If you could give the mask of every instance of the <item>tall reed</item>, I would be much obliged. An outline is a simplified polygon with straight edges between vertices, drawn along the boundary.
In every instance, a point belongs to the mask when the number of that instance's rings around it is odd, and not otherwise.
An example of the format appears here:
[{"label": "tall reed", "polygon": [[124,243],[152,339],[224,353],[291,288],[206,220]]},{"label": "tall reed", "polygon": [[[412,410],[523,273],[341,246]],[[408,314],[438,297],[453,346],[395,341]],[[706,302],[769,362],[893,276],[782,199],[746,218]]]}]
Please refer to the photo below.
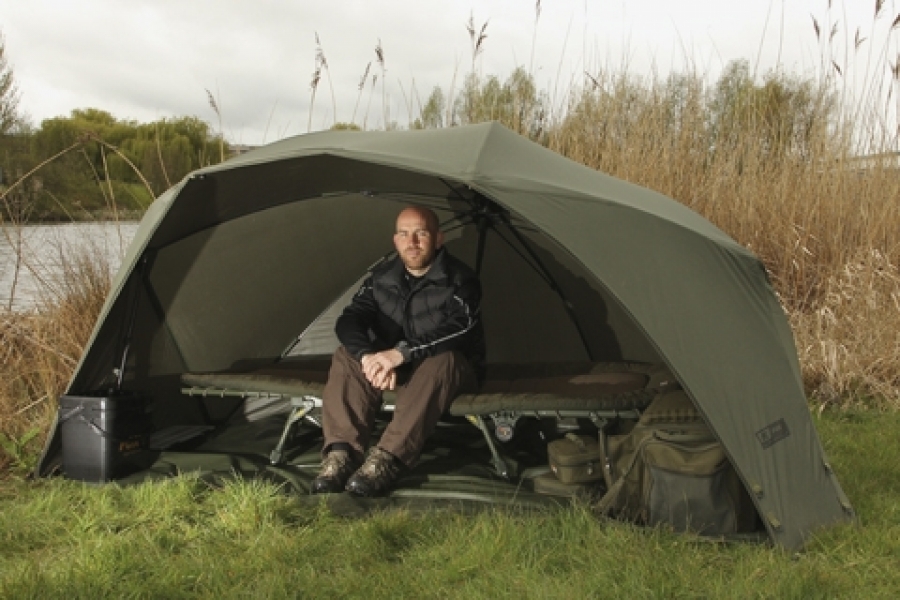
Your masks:
[{"label": "tall reed", "polygon": [[[87,241],[75,248],[62,241],[52,242],[55,258],[51,266],[30,264],[25,260],[24,229],[28,222],[28,208],[34,199],[24,192],[29,189],[30,178],[48,164],[91,141],[121,157],[140,177],[149,190],[150,186],[134,164],[117,149],[101,139],[89,135],[44,161],[0,193],[0,234],[15,253],[14,282],[20,270],[27,269],[39,285],[34,307],[24,310],[14,310],[15,285],[8,293],[10,303],[0,310],[0,476],[11,464],[22,469],[36,456],[36,446],[40,444],[56,409],[56,399],[63,393],[76,366],[109,290],[112,276],[108,253],[98,245]],[[119,213],[114,194],[106,197],[112,216]],[[112,180],[107,169],[103,177],[96,177],[101,188]]]},{"label": "tall reed", "polygon": [[[15,444],[17,440],[32,438],[31,447],[24,450],[33,455],[44,436],[34,437],[28,434],[36,430],[44,432],[55,412],[57,399],[64,391],[84,348],[109,289],[111,279],[110,266],[105,253],[95,248],[74,253],[70,248],[60,247],[57,274],[44,279],[40,290],[36,309],[26,312],[6,310],[0,313],[0,430],[9,443]],[[0,453],[0,473],[15,457],[7,450]]]}]

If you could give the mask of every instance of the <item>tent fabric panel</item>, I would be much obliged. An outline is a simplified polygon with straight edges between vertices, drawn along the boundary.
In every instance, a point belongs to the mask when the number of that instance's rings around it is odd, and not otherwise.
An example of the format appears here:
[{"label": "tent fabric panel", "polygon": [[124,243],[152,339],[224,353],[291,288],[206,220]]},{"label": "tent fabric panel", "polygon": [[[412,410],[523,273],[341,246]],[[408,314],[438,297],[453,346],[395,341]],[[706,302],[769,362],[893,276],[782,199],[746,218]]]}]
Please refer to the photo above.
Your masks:
[{"label": "tent fabric panel", "polygon": [[181,353],[177,341],[156,295],[148,283],[141,285],[141,293],[137,300],[134,336],[129,352],[124,381],[127,389],[141,389],[150,378],[182,372],[187,366]]},{"label": "tent fabric panel", "polygon": [[[551,197],[565,196],[566,202],[611,203],[641,212],[653,220],[687,229],[741,252],[747,252],[726,234],[696,212],[662,194],[610,176],[575,162],[559,154],[536,144],[523,144],[521,136],[499,127],[491,132],[495,147],[485,149],[481,154],[477,178],[472,181],[474,186],[494,189],[504,187],[542,192]],[[491,174],[487,178],[482,173]]]},{"label": "tent fabric panel", "polygon": [[[116,377],[114,369],[120,364],[123,350],[122,343],[123,327],[128,316],[127,312],[129,308],[125,299],[131,297],[139,279],[133,275],[124,285],[120,301],[113,302],[109,296],[101,312],[89,343],[85,348],[79,364],[67,389],[67,394],[80,393],[113,385]],[[98,331],[102,332],[99,336]]]},{"label": "tent fabric panel", "polygon": [[[566,239],[566,245],[611,289],[649,334],[715,431],[747,483],[761,486],[765,494],[757,500],[763,514],[771,514],[790,527],[771,533],[787,547],[799,547],[815,525],[845,518],[839,494],[823,467],[824,458],[808,414],[793,340],[784,315],[758,262],[735,256],[720,246],[678,227],[662,231],[657,220],[644,218],[643,213],[600,203],[566,203],[542,194],[515,193],[516,209],[556,239]],[[766,449],[760,448],[760,434],[782,421],[791,434]],[[490,195],[503,199],[511,197],[509,190],[486,190]],[[633,258],[625,262],[604,259],[618,254]]]},{"label": "tent fabric panel", "polygon": [[233,220],[184,239],[160,251],[151,279],[165,310],[169,324],[189,371],[227,369],[234,361],[277,355],[364,270],[391,248],[388,234],[396,215],[397,206],[356,195],[313,199],[281,206]]},{"label": "tent fabric panel", "polygon": [[618,300],[599,279],[566,249],[542,232],[526,232],[526,236],[546,265],[553,266],[552,272],[555,282],[561,287],[562,295],[572,303],[572,309],[591,344],[591,353],[593,360],[608,361],[632,361],[656,364],[663,362],[657,351],[643,329],[635,323],[632,316],[623,308]]},{"label": "tent fabric panel", "polygon": [[228,169],[206,173],[199,172],[190,177],[185,189],[171,209],[169,218],[152,239],[152,247],[165,246],[205,228],[243,217],[251,213],[298,201],[348,193],[389,194],[399,190],[411,196],[443,198],[452,193],[447,183],[436,177],[400,168],[366,163],[359,160],[327,155],[297,157],[274,163],[253,165],[251,178],[245,171]]},{"label": "tent fabric panel", "polygon": [[336,321],[364,281],[368,273],[358,279],[350,286],[324,311],[316,317],[286,351],[285,356],[330,355],[336,351],[340,344],[335,332]]},{"label": "tent fabric panel", "polygon": [[478,154],[484,149],[489,138],[495,128],[501,130],[505,128],[496,124],[483,124],[469,127],[434,130],[417,130],[414,135],[401,131],[366,132],[342,131],[327,131],[297,136],[273,143],[221,164],[208,167],[200,173],[213,173],[295,158],[300,156],[325,155],[352,157],[358,160],[384,166],[397,166],[404,169],[426,173],[465,174],[474,172]]},{"label": "tent fabric panel", "polygon": [[[112,281],[109,293],[98,315],[97,320],[80,359],[73,372],[72,378],[67,389],[67,393],[96,389],[108,374],[102,372],[110,363],[109,358],[121,332],[113,327],[119,327],[122,321],[118,318],[109,318],[114,311],[125,311],[128,294],[124,293],[126,286],[131,285],[136,278],[135,267],[143,255],[149,240],[167,214],[169,207],[182,189],[184,181],[168,190],[151,204],[141,221],[135,233],[117,272]],[[97,365],[103,365],[98,372]]]},{"label": "tent fabric panel", "polygon": [[527,140],[497,123],[485,123],[465,127],[436,130],[377,132],[330,131],[298,136],[249,153],[225,163],[204,169],[201,173],[217,173],[270,161],[320,155],[336,156],[400,169],[408,173],[436,174],[477,187],[513,186],[520,189],[543,190],[550,194],[567,192],[570,198],[578,196],[589,201],[601,200],[624,205],[693,231],[740,252],[750,254],[726,234],[694,211],[658,193],[601,173]]},{"label": "tent fabric panel", "polygon": [[[587,361],[588,357],[575,327],[567,315],[558,296],[550,290],[534,269],[527,265],[514,250],[494,233],[489,233],[486,238],[484,257],[480,278],[482,286],[481,312],[484,325],[488,363],[509,362]],[[470,235],[447,245],[448,250],[471,266],[475,264],[475,248],[478,235],[473,226],[467,228]]]}]

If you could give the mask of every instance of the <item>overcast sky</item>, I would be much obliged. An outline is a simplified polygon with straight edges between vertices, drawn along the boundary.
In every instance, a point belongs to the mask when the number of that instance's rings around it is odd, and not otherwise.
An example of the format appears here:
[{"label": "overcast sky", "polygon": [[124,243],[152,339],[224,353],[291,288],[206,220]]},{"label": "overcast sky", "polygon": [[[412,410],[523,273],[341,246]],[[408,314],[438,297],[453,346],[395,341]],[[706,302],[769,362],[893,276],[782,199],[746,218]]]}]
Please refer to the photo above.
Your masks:
[{"label": "overcast sky", "polygon": [[[880,20],[873,22],[876,0],[835,0],[829,17],[828,0],[544,0],[536,23],[536,2],[525,0],[0,0],[0,27],[21,94],[21,107],[35,123],[85,107],[103,108],[118,117],[145,121],[194,114],[219,129],[205,90],[210,90],[218,101],[226,137],[235,143],[258,144],[307,131],[318,35],[327,63],[313,107],[312,131],[351,120],[358,97],[358,86],[368,63],[379,78],[367,117],[367,128],[382,127],[382,80],[390,118],[404,127],[410,122],[408,106],[424,103],[435,85],[449,91],[471,69],[472,51],[466,25],[471,15],[478,29],[487,21],[486,38],[475,69],[505,79],[516,65],[532,70],[540,88],[560,94],[583,82],[583,72],[627,62],[635,74],[683,69],[687,60],[714,79],[728,60],[746,59],[763,73],[779,63],[790,72],[812,74],[819,68],[822,56],[812,27],[813,15],[825,31],[837,20],[836,59],[852,77],[864,78],[863,52],[858,52],[857,69],[850,69],[843,49],[852,48],[857,26],[876,57],[887,48],[896,57],[898,44],[884,37],[897,13],[894,0],[886,0]],[[362,123],[372,86],[369,78],[355,120]],[[383,77],[374,51],[380,41],[386,72]]]}]

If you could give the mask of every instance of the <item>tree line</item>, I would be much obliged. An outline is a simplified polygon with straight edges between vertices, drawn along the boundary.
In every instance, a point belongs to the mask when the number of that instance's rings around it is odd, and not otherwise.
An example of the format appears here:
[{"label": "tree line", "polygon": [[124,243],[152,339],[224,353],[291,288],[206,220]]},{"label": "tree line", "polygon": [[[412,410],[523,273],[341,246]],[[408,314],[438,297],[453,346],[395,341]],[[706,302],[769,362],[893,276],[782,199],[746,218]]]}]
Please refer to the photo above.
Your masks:
[{"label": "tree line", "polygon": [[38,128],[20,127],[15,131],[0,135],[0,189],[5,189],[40,165],[39,170],[16,188],[9,199],[7,210],[17,212],[20,219],[65,220],[102,216],[112,211],[143,211],[153,199],[193,170],[220,161],[228,150],[222,148],[206,123],[196,117],[165,118],[149,123],[118,119],[103,109],[74,109],[69,116],[44,120]]},{"label": "tree line", "polygon": [[0,212],[4,221],[63,220],[103,217],[123,211],[139,214],[160,194],[194,170],[225,159],[232,150],[212,133],[208,124],[196,117],[165,118],[149,123],[117,118],[108,112],[97,108],[75,109],[69,115],[46,119],[36,128],[20,110],[20,97],[13,71],[6,58],[4,38],[0,32],[0,200]]}]

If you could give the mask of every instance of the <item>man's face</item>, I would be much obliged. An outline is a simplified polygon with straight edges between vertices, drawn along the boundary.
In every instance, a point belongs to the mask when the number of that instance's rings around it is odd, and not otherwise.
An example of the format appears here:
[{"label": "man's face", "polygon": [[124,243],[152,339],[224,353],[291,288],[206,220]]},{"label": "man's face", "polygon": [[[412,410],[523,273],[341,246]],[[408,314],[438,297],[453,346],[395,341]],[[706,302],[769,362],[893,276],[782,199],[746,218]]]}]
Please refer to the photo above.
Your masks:
[{"label": "man's face", "polygon": [[414,208],[403,210],[398,217],[394,239],[395,247],[404,264],[409,271],[415,275],[421,275],[427,271],[443,241],[442,234],[437,228],[437,224],[431,221],[426,213]]}]

